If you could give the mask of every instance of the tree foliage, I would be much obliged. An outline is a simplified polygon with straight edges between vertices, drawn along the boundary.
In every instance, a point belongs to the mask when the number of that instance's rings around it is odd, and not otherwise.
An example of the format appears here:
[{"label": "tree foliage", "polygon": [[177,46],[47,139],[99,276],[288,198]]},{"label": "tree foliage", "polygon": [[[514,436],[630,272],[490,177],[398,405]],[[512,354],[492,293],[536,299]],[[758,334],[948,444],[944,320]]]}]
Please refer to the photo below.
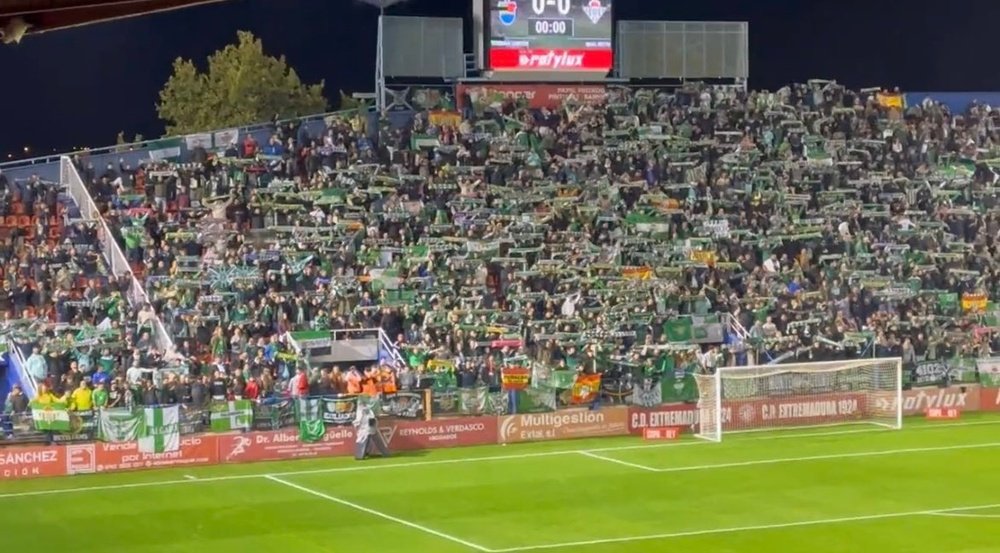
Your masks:
[{"label": "tree foliage", "polygon": [[261,41],[250,32],[239,31],[237,43],[231,44],[209,56],[207,71],[201,72],[192,61],[179,58],[173,63],[173,73],[161,91],[157,112],[166,125],[168,134],[183,134],[244,125],[270,120],[276,115],[282,119],[322,112],[327,109],[327,101],[323,94],[323,82],[312,85],[304,84],[293,69],[288,66],[284,57],[276,58],[265,54]]}]

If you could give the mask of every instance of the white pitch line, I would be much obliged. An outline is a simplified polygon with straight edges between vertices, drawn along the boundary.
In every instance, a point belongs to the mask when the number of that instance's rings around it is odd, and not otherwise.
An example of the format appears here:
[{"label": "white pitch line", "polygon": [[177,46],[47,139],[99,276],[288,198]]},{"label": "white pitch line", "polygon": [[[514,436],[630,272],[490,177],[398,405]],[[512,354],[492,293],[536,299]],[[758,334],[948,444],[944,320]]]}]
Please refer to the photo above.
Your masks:
[{"label": "white pitch line", "polygon": [[584,456],[603,461],[617,464],[652,472],[660,472],[660,470],[655,468],[639,464],[629,462],[593,453],[589,451],[580,451],[579,453]]},{"label": "white pitch line", "polygon": [[[98,491],[105,491],[196,483],[228,481],[260,478],[267,475],[288,476],[378,470],[471,463],[527,459],[579,454],[583,451],[598,453],[671,447],[702,446],[706,447],[720,445],[711,442],[696,440],[688,441],[581,449],[546,451],[542,452],[420,461],[404,463],[370,464],[332,468],[198,478],[197,480],[168,480],[71,488],[40,490],[4,494],[0,494],[0,499]],[[749,441],[764,441],[778,439],[832,436],[868,432],[896,432],[882,428],[871,429],[783,434],[775,436],[760,435],[742,436],[729,443]],[[999,420],[920,425],[905,430],[912,431],[944,428],[1000,424]]]},{"label": "white pitch line", "polygon": [[926,514],[930,516],[947,517],[970,518],[983,519],[1000,519],[1000,514],[974,514],[964,513],[942,512],[931,512]]},{"label": "white pitch line", "polygon": [[899,518],[933,514],[999,508],[1000,504],[991,504],[930,510],[910,511],[823,519],[784,523],[768,524],[699,530],[626,537],[588,540],[569,542],[495,549],[490,553],[511,553],[527,551],[583,547],[584,546],[642,541],[661,540],[688,537],[792,528]]},{"label": "white pitch line", "polygon": [[399,518],[328,494],[270,475],[265,475],[264,478],[283,485],[314,496],[393,522],[422,532],[449,541],[486,553],[492,553],[491,549],[404,519]]},{"label": "white pitch line", "polygon": [[707,470],[738,467],[803,462],[836,459],[861,458],[894,455],[912,453],[922,453],[946,451],[993,448],[1000,447],[1000,442],[992,442],[988,443],[901,449],[861,452],[810,456],[766,459],[748,461],[664,468],[654,469],[658,472],[666,473]]}]

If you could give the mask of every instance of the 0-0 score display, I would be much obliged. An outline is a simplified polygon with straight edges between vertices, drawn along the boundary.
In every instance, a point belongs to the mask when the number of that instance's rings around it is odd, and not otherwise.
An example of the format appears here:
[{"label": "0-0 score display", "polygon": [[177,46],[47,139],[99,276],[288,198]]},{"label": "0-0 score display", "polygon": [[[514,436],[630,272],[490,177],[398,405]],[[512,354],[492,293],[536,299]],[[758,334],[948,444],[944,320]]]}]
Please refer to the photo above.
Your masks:
[{"label": "0-0 score display", "polygon": [[489,35],[489,67],[494,70],[606,71],[612,67],[612,0],[485,0],[490,4]]},{"label": "0-0 score display", "polygon": [[565,16],[569,15],[571,8],[571,0],[532,0],[532,7],[535,14],[540,16],[545,14],[546,7],[555,7],[559,14]]}]

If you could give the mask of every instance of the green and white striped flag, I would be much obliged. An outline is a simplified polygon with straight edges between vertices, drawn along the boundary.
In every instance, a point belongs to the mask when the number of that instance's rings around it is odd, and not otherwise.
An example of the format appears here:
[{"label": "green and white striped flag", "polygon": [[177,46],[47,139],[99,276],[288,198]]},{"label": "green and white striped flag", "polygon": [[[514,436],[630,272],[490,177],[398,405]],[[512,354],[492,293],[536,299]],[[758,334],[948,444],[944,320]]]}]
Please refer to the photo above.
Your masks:
[{"label": "green and white striped flag", "polygon": [[300,435],[300,440],[304,442],[317,442],[321,440],[325,434],[325,425],[322,418],[322,401],[318,399],[300,399],[296,405],[296,414],[299,425]]},{"label": "green and white striped flag", "polygon": [[141,436],[138,441],[138,450],[143,453],[159,453],[177,451],[180,446],[179,419],[179,407],[175,406],[165,407],[145,408]]},{"label": "green and white striped flag", "polygon": [[238,430],[250,430],[253,418],[253,408],[252,401],[248,400],[236,400],[234,401],[216,401],[212,403],[210,408],[211,428],[212,432],[224,432]]},{"label": "green and white striped flag", "polygon": [[35,429],[41,431],[67,432],[71,430],[71,423],[70,414],[65,403],[56,403],[44,405],[34,402],[32,402],[31,406]]},{"label": "green and white striped flag", "polygon": [[98,415],[98,423],[99,439],[106,442],[118,443],[134,441],[138,439],[143,420],[142,415],[126,409],[101,409]]}]

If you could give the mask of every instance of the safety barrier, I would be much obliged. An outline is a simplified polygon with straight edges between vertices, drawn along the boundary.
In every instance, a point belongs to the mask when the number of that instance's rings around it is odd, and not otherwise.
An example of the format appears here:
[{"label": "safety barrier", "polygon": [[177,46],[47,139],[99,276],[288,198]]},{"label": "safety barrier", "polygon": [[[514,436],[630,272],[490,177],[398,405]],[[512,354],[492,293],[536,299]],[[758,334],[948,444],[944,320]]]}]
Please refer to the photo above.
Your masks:
[{"label": "safety barrier", "polygon": [[[298,430],[293,428],[235,433],[183,435],[179,450],[165,453],[142,453],[136,442],[67,444],[63,445],[0,448],[0,480],[146,469],[341,456],[352,455],[355,436],[353,426],[329,426],[321,441],[313,443],[300,442]],[[392,451],[400,451],[610,436],[645,435],[648,430],[665,429],[694,430],[699,411],[691,404],[666,404],[653,407],[613,406],[596,409],[576,408],[550,412],[495,416],[458,417],[426,420],[383,419],[379,429]],[[1000,412],[1000,388],[971,385],[932,389],[924,388],[905,391],[903,397],[905,414],[917,414],[933,409],[954,409],[960,412],[985,411]],[[774,399],[775,405],[790,398]],[[774,407],[762,404],[761,411]],[[675,436],[677,431],[661,435]]]}]

